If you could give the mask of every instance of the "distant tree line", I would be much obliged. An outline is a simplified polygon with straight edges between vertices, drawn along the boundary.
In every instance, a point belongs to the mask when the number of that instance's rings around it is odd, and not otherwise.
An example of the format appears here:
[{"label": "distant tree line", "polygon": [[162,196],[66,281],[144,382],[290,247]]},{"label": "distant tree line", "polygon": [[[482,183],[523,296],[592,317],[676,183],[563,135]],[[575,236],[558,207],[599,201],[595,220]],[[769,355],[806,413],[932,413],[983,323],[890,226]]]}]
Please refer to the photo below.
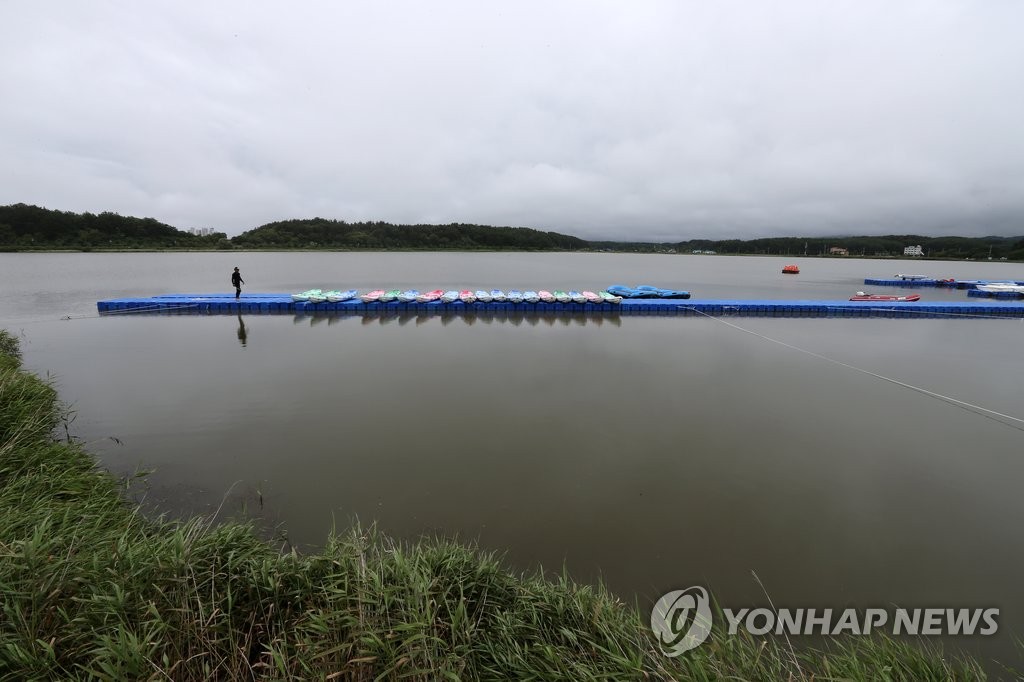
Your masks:
[{"label": "distant tree line", "polygon": [[830,256],[833,249],[845,249],[849,256],[870,257],[902,257],[905,246],[920,245],[926,258],[1024,260],[1024,237],[929,237],[918,235],[861,236],[824,238],[779,237],[744,240],[718,240],[702,239],[665,243],[618,241],[587,241],[574,236],[522,227],[497,227],[459,223],[443,225],[399,225],[383,222],[350,222],[320,218],[287,220],[266,224],[230,239],[222,231],[200,237],[149,218],[126,217],[108,211],[98,214],[65,212],[21,204],[0,206],[0,250],[65,249],[295,249],[436,250],[600,251],[654,253],[686,253],[751,254],[797,256]]},{"label": "distant tree line", "polygon": [[795,237],[777,237],[746,240],[734,239],[721,240],[701,239],[667,243],[590,241],[590,249],[604,251],[646,253],[692,253],[738,255],[753,255],[863,257],[903,257],[906,246],[921,246],[924,258],[947,259],[992,259],[1024,260],[1024,237],[929,237],[918,235],[889,235],[817,238]]},{"label": "distant tree line", "polygon": [[822,238],[785,237],[744,240],[691,240],[671,245],[679,252],[712,251],[722,254],[752,254],[802,256],[825,256],[836,255],[832,249],[845,250],[849,256],[866,257],[903,257],[905,247],[921,245],[925,258],[950,259],[992,259],[1024,260],[1024,236],[1012,237],[930,237],[919,235],[887,235]]},{"label": "distant tree line", "polygon": [[40,249],[76,249],[80,250],[134,248],[215,248],[226,243],[230,249],[225,232],[199,236],[182,231],[151,218],[124,217],[107,211],[99,214],[65,212],[21,204],[0,206],[0,249],[7,250]]}]

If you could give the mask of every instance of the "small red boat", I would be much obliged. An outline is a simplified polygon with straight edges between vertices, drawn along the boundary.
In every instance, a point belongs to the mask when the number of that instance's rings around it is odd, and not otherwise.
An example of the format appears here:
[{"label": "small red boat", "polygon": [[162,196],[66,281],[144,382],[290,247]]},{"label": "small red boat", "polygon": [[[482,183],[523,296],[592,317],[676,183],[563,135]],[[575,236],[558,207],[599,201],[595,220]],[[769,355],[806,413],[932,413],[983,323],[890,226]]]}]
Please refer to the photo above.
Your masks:
[{"label": "small red boat", "polygon": [[782,274],[799,274],[799,267],[796,265],[785,265],[782,270]]},{"label": "small red boat", "polygon": [[849,299],[851,301],[866,301],[911,302],[920,300],[920,295],[914,294],[905,296],[878,294],[867,294],[863,292],[857,292],[857,294]]}]

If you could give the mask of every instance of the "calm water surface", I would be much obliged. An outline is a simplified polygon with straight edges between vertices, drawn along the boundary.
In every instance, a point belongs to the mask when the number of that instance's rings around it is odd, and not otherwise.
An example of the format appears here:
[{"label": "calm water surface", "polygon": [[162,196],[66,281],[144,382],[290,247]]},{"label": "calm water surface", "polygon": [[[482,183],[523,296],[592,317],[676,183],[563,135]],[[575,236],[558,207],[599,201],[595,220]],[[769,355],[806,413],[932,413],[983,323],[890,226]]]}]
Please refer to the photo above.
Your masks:
[{"label": "calm water surface", "polygon": [[[766,604],[755,571],[778,607],[1000,606],[1000,636],[955,640],[954,645],[1018,664],[1009,632],[1024,634],[1024,551],[1017,535],[1024,519],[1024,434],[1019,423],[986,416],[766,340],[763,335],[888,377],[1020,418],[1024,416],[1024,324],[1017,320],[921,320],[490,317],[125,316],[97,318],[95,301],[119,296],[226,291],[231,267],[240,266],[248,292],[288,292],[314,288],[602,288],[615,283],[689,289],[699,298],[847,299],[868,278],[910,271],[938,277],[1024,279],[1020,264],[585,254],[473,254],[205,253],[201,254],[0,254],[0,325],[22,335],[26,366],[55,377],[63,397],[78,411],[72,429],[114,473],[150,469],[148,503],[175,513],[249,510],[302,546],[319,545],[332,526],[343,528],[356,518],[402,538],[439,533],[500,550],[515,568],[566,568],[580,580],[604,579],[614,591],[647,607],[663,592],[703,583],[729,608]],[[965,292],[922,289],[924,300],[965,300]],[[779,273],[785,262],[799,262],[803,273],[794,277]]]}]

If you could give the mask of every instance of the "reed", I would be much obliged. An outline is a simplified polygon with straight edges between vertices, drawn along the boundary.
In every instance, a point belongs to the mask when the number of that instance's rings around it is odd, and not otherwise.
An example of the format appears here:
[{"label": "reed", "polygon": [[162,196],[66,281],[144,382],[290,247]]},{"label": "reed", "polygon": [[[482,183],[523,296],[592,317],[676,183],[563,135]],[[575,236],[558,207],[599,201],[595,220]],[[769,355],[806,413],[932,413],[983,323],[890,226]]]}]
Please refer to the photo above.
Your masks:
[{"label": "reed", "polygon": [[[146,518],[124,497],[124,483],[103,472],[79,443],[53,437],[61,409],[51,384],[21,370],[15,352],[0,358],[0,587],[3,597],[0,625],[0,676],[4,679],[129,679],[180,680],[329,679],[352,680],[524,679],[611,680],[668,679],[717,680],[840,679],[937,680],[982,678],[981,668],[971,660],[947,661],[939,652],[881,638],[843,640],[820,650],[791,651],[773,641],[714,633],[707,644],[674,660],[661,654],[640,610],[622,602],[603,587],[577,584],[567,577],[512,573],[494,554],[443,539],[398,542],[366,527],[331,535],[321,552],[306,555],[280,549],[259,538],[250,525],[195,519],[179,521]],[[12,338],[0,331],[0,344]]]}]

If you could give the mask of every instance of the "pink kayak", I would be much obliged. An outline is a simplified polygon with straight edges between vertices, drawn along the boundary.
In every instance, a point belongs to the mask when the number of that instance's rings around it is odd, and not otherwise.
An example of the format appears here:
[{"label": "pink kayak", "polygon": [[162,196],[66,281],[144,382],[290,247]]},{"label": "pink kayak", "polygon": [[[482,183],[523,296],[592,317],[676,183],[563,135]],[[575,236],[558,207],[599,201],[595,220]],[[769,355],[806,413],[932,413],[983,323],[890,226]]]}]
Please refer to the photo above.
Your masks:
[{"label": "pink kayak", "polygon": [[421,294],[416,297],[416,300],[421,303],[433,302],[439,300],[443,293],[443,290],[437,289]]}]

